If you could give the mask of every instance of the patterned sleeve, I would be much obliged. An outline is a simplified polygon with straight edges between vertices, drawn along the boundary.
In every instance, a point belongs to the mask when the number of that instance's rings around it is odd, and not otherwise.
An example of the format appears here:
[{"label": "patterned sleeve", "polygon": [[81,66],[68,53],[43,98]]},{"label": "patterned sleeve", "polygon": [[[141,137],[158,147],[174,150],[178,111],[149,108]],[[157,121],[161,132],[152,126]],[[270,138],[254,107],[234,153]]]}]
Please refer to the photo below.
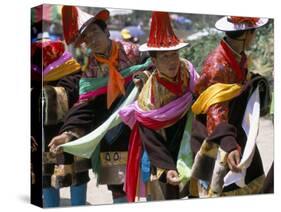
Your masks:
[{"label": "patterned sleeve", "polygon": [[[217,65],[212,67],[210,66],[206,66],[203,68],[203,72],[197,83],[195,90],[196,95],[200,95],[205,89],[213,84],[220,82],[221,83],[229,83],[228,81],[229,77],[227,75],[228,72],[224,70],[226,69],[221,65]],[[215,104],[210,107],[207,112],[207,125],[208,135],[210,135],[219,124],[224,122],[228,122],[228,113],[229,111],[228,102],[225,102],[221,103]]]},{"label": "patterned sleeve", "polygon": [[136,44],[130,42],[120,41],[120,43],[123,48],[123,50],[124,50],[127,57],[130,61],[132,64],[133,65],[138,64],[140,61],[140,53],[138,48],[140,47]]},{"label": "patterned sleeve", "polygon": [[222,102],[224,103],[220,103],[212,105],[209,109],[207,113],[207,125],[208,135],[210,135],[219,124],[225,122],[223,123],[227,123],[228,121],[228,114],[229,110],[228,106],[228,102]]}]

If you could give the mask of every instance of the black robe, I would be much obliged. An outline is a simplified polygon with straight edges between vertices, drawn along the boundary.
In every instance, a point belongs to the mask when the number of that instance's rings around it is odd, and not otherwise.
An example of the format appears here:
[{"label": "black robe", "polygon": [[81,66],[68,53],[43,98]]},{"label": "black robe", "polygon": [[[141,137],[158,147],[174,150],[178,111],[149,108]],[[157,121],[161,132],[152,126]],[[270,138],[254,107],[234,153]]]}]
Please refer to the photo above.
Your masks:
[{"label": "black robe", "polygon": [[[81,72],[73,74],[64,77],[57,81],[51,82],[44,86],[46,96],[43,98],[48,98],[51,108],[47,109],[53,113],[47,115],[54,119],[58,116],[55,111],[56,105],[56,93],[54,87],[63,87],[67,95],[67,102],[69,109],[78,101],[79,95],[79,81],[81,77]],[[50,187],[51,185],[51,177],[54,173],[54,164],[60,165],[61,164],[65,165],[69,165],[74,163],[74,157],[68,153],[64,153],[56,156],[54,161],[49,161],[43,164],[43,188]],[[84,171],[80,171],[76,173],[72,173],[73,176],[69,175],[60,177],[56,180],[56,187],[63,187],[74,186],[84,184],[90,180],[87,169]],[[61,120],[60,122],[53,124],[44,125],[43,131],[44,129],[45,149],[45,153],[50,154],[48,151],[49,148],[48,145],[52,138],[59,135],[61,126],[64,124]],[[90,167],[90,161],[83,160],[83,166],[87,166]],[[45,118],[44,116],[42,121],[44,122]],[[47,110],[44,107],[43,110]],[[81,161],[80,164],[81,167]]]},{"label": "black robe", "polygon": [[[247,82],[243,89],[242,93],[237,97],[230,101],[229,108],[229,119],[228,123],[222,123],[217,126],[214,130],[212,134],[208,136],[206,125],[206,115],[198,115],[193,122],[191,145],[192,150],[195,156],[199,150],[203,142],[207,137],[207,142],[213,142],[219,145],[224,151],[229,152],[238,144],[241,148],[241,153],[243,154],[247,139],[247,137],[242,127],[242,123],[244,112],[246,108],[248,100],[253,92],[259,84],[260,91],[261,105],[261,110],[260,115],[263,116],[267,114],[269,110],[270,95],[269,91],[269,87],[268,83],[266,79],[260,76],[256,75],[253,79]],[[255,147],[255,151],[253,159],[251,164],[246,172],[245,183],[248,184],[255,179],[264,175],[264,172],[260,154],[257,147]],[[202,168],[200,169],[206,177],[208,180],[212,174],[210,171],[212,166],[214,165],[214,162],[210,162],[206,167],[206,169]],[[232,184],[224,188],[222,192],[227,192],[239,189],[240,188],[236,184]]]},{"label": "black robe", "polygon": [[[151,166],[151,173],[156,175],[156,169],[154,168],[159,168],[167,170],[177,170],[176,166],[177,158],[182,138],[185,126],[186,120],[186,116],[185,116],[179,120],[173,125],[165,129],[166,139],[161,135],[154,130],[150,129],[146,127],[139,123],[139,131],[144,150],[148,153]],[[163,194],[166,199],[179,199],[179,187],[171,185],[166,182],[166,172],[164,172],[159,179]]]}]

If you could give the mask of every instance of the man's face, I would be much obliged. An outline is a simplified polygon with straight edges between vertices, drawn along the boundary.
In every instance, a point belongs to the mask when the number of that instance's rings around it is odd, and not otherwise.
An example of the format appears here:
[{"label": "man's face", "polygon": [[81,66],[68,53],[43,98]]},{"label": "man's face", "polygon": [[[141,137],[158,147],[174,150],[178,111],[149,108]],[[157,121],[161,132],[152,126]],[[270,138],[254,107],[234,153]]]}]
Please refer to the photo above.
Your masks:
[{"label": "man's face", "polygon": [[152,58],[153,62],[156,66],[157,69],[163,74],[170,78],[174,78],[177,75],[178,69],[180,62],[179,55],[177,50],[173,50],[175,51],[158,51],[155,58]]},{"label": "man's face", "polygon": [[250,48],[256,37],[256,30],[252,31],[247,31],[246,34],[246,41],[245,48],[248,49]]},{"label": "man's face", "polygon": [[90,24],[85,30],[82,34],[83,37],[82,38],[88,48],[89,48],[95,53],[104,54],[106,51],[108,47],[108,44],[109,40],[106,33],[96,24]]}]

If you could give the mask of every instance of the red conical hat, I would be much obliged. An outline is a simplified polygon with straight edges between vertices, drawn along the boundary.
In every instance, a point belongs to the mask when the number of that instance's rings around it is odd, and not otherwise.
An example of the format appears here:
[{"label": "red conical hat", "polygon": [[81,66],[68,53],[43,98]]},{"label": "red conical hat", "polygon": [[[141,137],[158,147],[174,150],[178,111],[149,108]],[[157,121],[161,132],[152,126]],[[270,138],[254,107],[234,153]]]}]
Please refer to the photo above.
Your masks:
[{"label": "red conical hat", "polygon": [[177,50],[184,47],[188,45],[188,43],[184,43],[179,41],[172,28],[169,13],[165,12],[152,12],[152,17],[150,33],[148,42],[140,46],[139,50],[142,51],[160,51]]},{"label": "red conical hat", "polygon": [[100,11],[95,15],[94,16],[89,14],[74,6],[63,6],[62,9],[62,21],[64,37],[67,44],[73,43],[77,46],[82,42],[80,38],[82,33],[87,27],[91,23],[95,21],[96,20],[101,20],[105,22],[108,20],[109,16],[109,11],[105,9],[104,9]]}]

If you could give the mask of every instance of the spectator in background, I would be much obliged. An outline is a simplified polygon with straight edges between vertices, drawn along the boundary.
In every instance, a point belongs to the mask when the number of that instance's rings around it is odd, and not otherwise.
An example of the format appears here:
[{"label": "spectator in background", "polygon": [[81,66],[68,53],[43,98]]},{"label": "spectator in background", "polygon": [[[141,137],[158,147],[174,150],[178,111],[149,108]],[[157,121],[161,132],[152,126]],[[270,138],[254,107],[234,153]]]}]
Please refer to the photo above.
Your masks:
[{"label": "spectator in background", "polygon": [[[43,33],[40,40],[33,42],[31,47],[32,55],[32,73],[37,73],[40,77],[40,86],[34,86],[31,92],[32,102],[32,134],[33,142],[44,141],[44,143],[39,143],[41,148],[38,154],[42,155],[41,149],[43,149],[43,165],[43,172],[36,175],[37,179],[35,182],[35,186],[43,187],[43,207],[58,207],[60,204],[60,188],[65,187],[70,187],[71,201],[72,205],[86,205],[87,182],[89,181],[88,171],[90,164],[89,160],[78,158],[71,155],[59,152],[52,153],[52,150],[48,151],[48,146],[53,136],[57,134],[63,123],[63,119],[68,110],[74,105],[78,99],[79,95],[78,89],[81,72],[80,66],[72,56],[65,48],[65,44],[61,40],[53,41],[49,39],[46,33]],[[42,127],[39,123],[43,123],[43,132],[40,137],[35,133],[39,125],[41,133]],[[35,170],[37,161],[33,157],[33,170]],[[42,119],[37,117],[40,110],[44,114]],[[44,101],[42,110],[40,100]],[[38,177],[42,175],[42,181]],[[43,79],[43,89],[41,85]],[[41,181],[42,185],[38,185]]]},{"label": "spectator in background", "polygon": [[136,55],[140,54],[139,50],[138,39],[137,37],[133,37],[128,29],[125,28],[121,30],[121,34],[122,40],[120,42],[123,46],[126,53],[131,60],[133,60],[137,57],[133,56]]}]

